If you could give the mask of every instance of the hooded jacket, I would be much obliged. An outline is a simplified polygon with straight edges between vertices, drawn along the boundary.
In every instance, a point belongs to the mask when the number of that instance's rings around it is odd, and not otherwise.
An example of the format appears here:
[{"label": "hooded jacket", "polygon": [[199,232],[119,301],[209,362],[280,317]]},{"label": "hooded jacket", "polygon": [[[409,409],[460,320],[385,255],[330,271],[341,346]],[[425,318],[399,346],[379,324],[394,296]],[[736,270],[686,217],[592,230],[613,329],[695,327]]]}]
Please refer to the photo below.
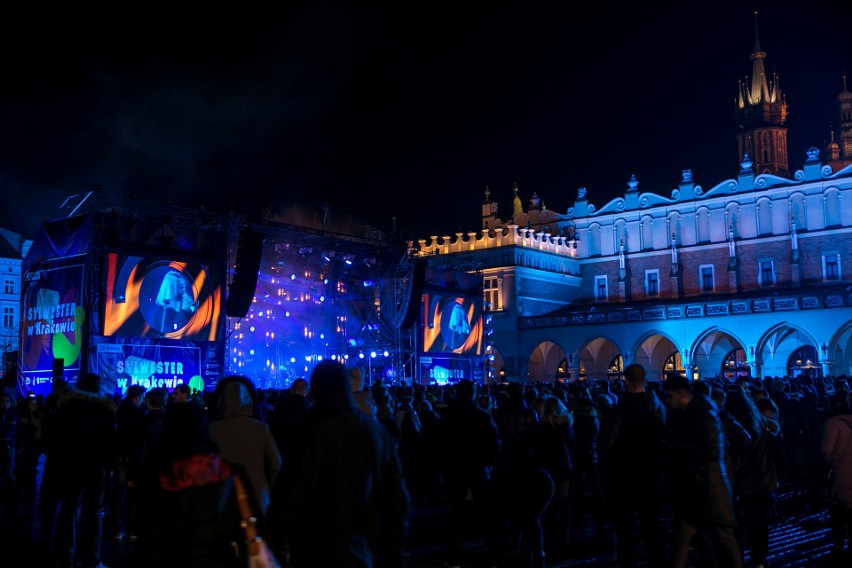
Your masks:
[{"label": "hooded jacket", "polygon": [[225,378],[219,385],[220,390],[215,420],[210,423],[210,437],[218,446],[220,454],[226,461],[243,466],[263,515],[269,506],[271,488],[281,468],[281,456],[273,436],[267,424],[252,417],[254,404],[251,394],[245,384],[238,380]]}]

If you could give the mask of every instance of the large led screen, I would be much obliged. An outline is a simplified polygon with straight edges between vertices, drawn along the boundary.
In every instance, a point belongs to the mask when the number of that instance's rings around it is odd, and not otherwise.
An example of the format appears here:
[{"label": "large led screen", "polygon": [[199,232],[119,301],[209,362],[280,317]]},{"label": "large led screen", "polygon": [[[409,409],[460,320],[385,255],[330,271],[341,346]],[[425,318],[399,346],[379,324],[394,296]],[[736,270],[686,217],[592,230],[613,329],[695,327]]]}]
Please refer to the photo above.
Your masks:
[{"label": "large led screen", "polygon": [[426,293],[423,298],[424,314],[424,332],[423,353],[451,353],[469,355],[480,355],[483,334],[482,307],[482,296],[462,296],[450,294],[434,294]]},{"label": "large led screen", "polygon": [[106,293],[103,336],[150,337],[204,341],[215,341],[222,335],[224,320],[222,305],[222,267],[203,265],[197,262],[153,256],[144,257],[108,254],[106,261]]}]

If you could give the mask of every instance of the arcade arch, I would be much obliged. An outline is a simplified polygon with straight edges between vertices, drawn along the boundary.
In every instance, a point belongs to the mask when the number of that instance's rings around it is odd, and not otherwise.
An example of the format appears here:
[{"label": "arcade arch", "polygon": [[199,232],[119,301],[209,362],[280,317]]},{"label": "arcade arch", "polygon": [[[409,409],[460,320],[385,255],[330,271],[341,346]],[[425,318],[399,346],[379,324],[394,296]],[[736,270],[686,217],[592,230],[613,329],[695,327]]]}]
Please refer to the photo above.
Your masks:
[{"label": "arcade arch", "polygon": [[729,332],[714,328],[703,334],[695,343],[692,349],[691,365],[686,374],[694,378],[717,377],[722,375],[725,364],[729,359],[730,354],[738,349],[744,350],[744,345],[738,338]]},{"label": "arcade arch", "polygon": [[560,366],[567,357],[565,351],[557,344],[551,341],[543,341],[535,347],[529,359],[528,372],[528,381],[532,382],[537,381],[552,381],[556,379]]},{"label": "arcade arch", "polygon": [[678,346],[667,336],[657,333],[653,333],[642,339],[634,350],[633,362],[640,364],[644,367],[648,380],[662,380],[666,371],[683,371],[681,359]]},{"label": "arcade arch", "polygon": [[852,375],[852,320],[842,326],[833,336],[828,346],[827,356],[830,362],[829,371],[831,375]]},{"label": "arcade arch", "polygon": [[584,377],[591,380],[606,379],[610,376],[611,365],[622,355],[621,349],[612,341],[604,337],[598,337],[588,342],[580,351],[578,368],[580,377]]},{"label": "arcade arch", "polygon": [[[755,360],[759,363],[761,376],[789,376],[793,373],[798,374],[806,367],[807,356],[802,360],[802,364],[797,365],[796,361],[803,358],[793,355],[798,351],[800,355],[808,355],[802,347],[811,347],[816,353],[817,343],[811,335],[801,329],[786,322],[782,322],[768,330],[759,341],[756,348]],[[817,357],[812,357],[812,366],[818,366]]]}]

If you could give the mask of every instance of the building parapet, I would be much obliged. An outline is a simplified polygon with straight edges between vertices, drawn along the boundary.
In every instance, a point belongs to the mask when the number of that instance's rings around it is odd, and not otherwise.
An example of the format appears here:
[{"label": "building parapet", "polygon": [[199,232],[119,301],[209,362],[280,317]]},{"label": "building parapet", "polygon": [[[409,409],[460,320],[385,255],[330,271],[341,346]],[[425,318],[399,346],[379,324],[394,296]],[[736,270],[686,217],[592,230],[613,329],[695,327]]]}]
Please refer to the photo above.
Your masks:
[{"label": "building parapet", "polygon": [[418,239],[419,250],[415,253],[419,256],[459,253],[497,248],[514,245],[575,258],[577,257],[576,241],[560,235],[555,235],[545,232],[510,224],[504,229],[485,229],[480,232],[455,233],[455,236],[431,236],[429,242],[425,239]]}]

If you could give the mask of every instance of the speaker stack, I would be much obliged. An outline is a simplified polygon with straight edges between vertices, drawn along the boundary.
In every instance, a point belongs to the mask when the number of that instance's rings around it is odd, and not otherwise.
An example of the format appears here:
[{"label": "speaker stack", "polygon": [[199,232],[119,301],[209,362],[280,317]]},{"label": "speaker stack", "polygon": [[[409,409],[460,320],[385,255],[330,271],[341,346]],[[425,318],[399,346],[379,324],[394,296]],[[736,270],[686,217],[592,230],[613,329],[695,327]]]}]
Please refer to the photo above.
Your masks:
[{"label": "speaker stack", "polygon": [[425,283],[425,279],[427,264],[427,259],[422,257],[417,257],[414,262],[413,268],[407,279],[407,284],[399,305],[394,322],[396,326],[402,329],[410,329],[416,320]]},{"label": "speaker stack", "polygon": [[247,314],[253,300],[256,288],[260,266],[264,238],[262,233],[244,229],[240,231],[236,259],[234,276],[231,282],[226,303],[226,313],[228,317],[244,318]]}]

